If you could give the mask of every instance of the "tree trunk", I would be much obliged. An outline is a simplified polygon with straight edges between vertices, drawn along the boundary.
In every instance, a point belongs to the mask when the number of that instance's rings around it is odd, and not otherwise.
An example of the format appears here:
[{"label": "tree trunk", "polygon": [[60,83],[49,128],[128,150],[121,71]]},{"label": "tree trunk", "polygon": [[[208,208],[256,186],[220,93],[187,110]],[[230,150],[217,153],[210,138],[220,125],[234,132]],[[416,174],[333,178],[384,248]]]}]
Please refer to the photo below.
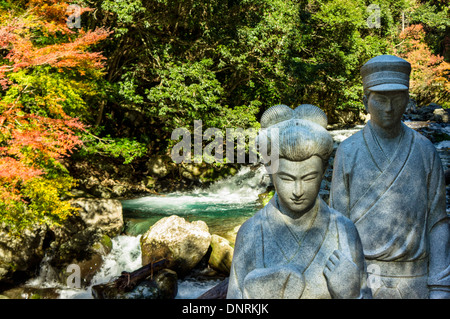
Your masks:
[{"label": "tree trunk", "polygon": [[106,101],[104,100],[100,102],[100,105],[96,120],[95,127],[98,127],[101,123],[103,116],[103,114]]}]

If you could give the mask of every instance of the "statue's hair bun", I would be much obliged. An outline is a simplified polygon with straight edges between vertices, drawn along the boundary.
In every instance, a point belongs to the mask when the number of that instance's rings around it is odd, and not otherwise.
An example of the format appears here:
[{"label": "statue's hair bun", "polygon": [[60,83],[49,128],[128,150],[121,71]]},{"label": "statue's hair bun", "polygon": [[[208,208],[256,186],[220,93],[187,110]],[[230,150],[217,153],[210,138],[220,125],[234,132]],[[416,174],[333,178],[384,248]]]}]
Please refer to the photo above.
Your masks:
[{"label": "statue's hair bun", "polygon": [[324,111],[323,111],[319,108],[311,104],[302,104],[293,110],[294,114],[294,118],[297,119],[307,120],[315,123],[321,126],[326,129],[327,127],[328,122],[327,117]]},{"label": "statue's hair bun", "polygon": [[[302,161],[307,159],[314,155],[319,156],[324,162],[324,168],[333,150],[333,140],[327,129],[327,116],[322,110],[315,106],[310,104],[303,104],[294,109],[284,105],[276,105],[265,111],[261,118],[261,129],[257,138],[257,143],[271,152],[275,149],[278,150],[279,157],[294,161]],[[271,158],[265,158],[263,153],[261,153],[264,159],[268,162]]]},{"label": "statue's hair bun", "polygon": [[300,105],[296,108],[294,110],[286,105],[280,104],[269,108],[263,114],[260,121],[261,127],[263,129],[267,128],[276,124],[289,120],[294,119],[298,119],[305,120],[316,123],[326,129],[328,122],[326,114],[319,108],[311,104],[304,104]]},{"label": "statue's hair bun", "polygon": [[280,122],[292,119],[294,116],[294,110],[287,106],[288,105],[279,104],[281,105],[276,105],[271,107],[264,112],[260,120],[261,128],[267,128]]}]

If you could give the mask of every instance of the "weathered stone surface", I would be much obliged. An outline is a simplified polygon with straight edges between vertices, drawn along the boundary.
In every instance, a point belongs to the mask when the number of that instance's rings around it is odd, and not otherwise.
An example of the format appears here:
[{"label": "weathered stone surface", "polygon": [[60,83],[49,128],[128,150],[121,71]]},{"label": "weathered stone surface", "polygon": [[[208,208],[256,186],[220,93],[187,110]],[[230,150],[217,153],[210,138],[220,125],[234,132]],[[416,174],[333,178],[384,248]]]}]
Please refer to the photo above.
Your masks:
[{"label": "weathered stone surface", "polygon": [[[332,185],[330,192],[330,206],[347,216],[356,224],[361,240],[367,264],[375,273],[371,274],[373,298],[411,298],[418,299],[450,297],[450,223],[446,211],[445,180],[440,158],[431,142],[421,134],[408,127],[401,121],[408,104],[409,77],[412,66],[406,61],[396,56],[384,55],[370,59],[361,69],[364,88],[364,103],[372,118],[363,129],[342,142],[337,150],[334,162]],[[443,122],[447,116],[438,104],[431,104],[416,111],[427,120],[435,120],[438,115]]]},{"label": "weathered stone surface", "polygon": [[447,110],[442,108],[438,108],[440,109],[436,109],[433,111],[434,119],[435,121],[439,122],[448,123],[449,121],[449,114]]},{"label": "weathered stone surface", "polygon": [[159,157],[152,157],[147,161],[146,166],[148,170],[149,174],[150,174],[157,177],[165,177],[169,172],[169,167],[166,163],[163,157],[157,156]]},{"label": "weathered stone surface", "polygon": [[94,248],[105,239],[105,235],[110,238],[119,235],[123,229],[124,225],[122,211],[122,207],[120,201],[112,199],[101,199],[79,198],[72,201],[74,206],[79,208],[78,214],[69,218],[62,226],[53,228],[55,239],[51,245],[53,258],[51,263],[55,266],[59,266],[71,263],[75,260],[89,260],[94,255],[100,253]]},{"label": "weathered stone surface", "polygon": [[241,226],[242,225],[238,225],[233,228],[233,229],[229,231],[225,234],[222,236],[230,242],[230,245],[234,247],[236,239],[237,234]]},{"label": "weathered stone surface", "polygon": [[228,240],[220,236],[213,234],[211,237],[211,244],[212,249],[211,254],[209,260],[209,264],[212,268],[224,273],[229,274],[231,268],[233,253],[234,249],[233,248]]},{"label": "weathered stone surface", "polygon": [[[85,287],[89,285],[94,276],[104,263],[104,258],[112,249],[112,242],[108,235],[103,235],[100,240],[96,242],[91,246],[84,249],[90,253],[86,259],[74,259],[69,263],[78,265],[80,268],[80,280],[81,286]],[[62,283],[67,283],[68,278],[73,272],[67,272],[67,268],[63,264],[58,270],[57,274],[58,280]]]},{"label": "weathered stone surface", "polygon": [[73,206],[78,207],[78,214],[69,218],[62,226],[53,228],[54,240],[51,244],[49,266],[54,268],[60,282],[65,283],[67,278],[71,274],[66,272],[66,267],[70,264],[75,264],[80,267],[82,287],[88,285],[95,274],[103,264],[104,257],[111,251],[112,247],[111,238],[120,234],[124,226],[121,203],[117,200],[111,199],[102,199],[80,198],[72,201]]},{"label": "weathered stone surface", "polygon": [[47,245],[46,236],[50,229],[43,225],[34,225],[31,229],[27,229],[18,235],[10,235],[7,226],[2,226],[0,230],[0,281],[10,281],[13,277],[14,273],[24,273],[25,275],[33,272],[38,267],[40,262],[44,256],[44,251]]},{"label": "weathered stone surface", "polygon": [[120,201],[116,200],[102,199],[80,198],[72,201],[72,205],[80,208],[79,213],[80,217],[87,228],[94,228],[99,230],[103,234],[113,237],[117,235],[122,231],[124,224],[122,212],[122,207]]},{"label": "weathered stone surface", "polygon": [[211,237],[208,227],[205,222],[201,221],[188,222],[183,218],[174,215],[172,216],[163,218],[153,225],[141,238],[142,262],[143,265],[164,258],[171,260],[169,268],[174,270],[181,276],[185,275],[193,268],[194,268],[206,253],[210,245]]},{"label": "weathered stone surface", "polygon": [[176,272],[169,269],[165,269],[161,271],[155,276],[154,281],[157,288],[158,292],[157,298],[166,299],[174,299],[177,294],[178,290],[178,281],[177,283],[178,277]]},{"label": "weathered stone surface", "polygon": [[61,226],[48,227],[44,225],[33,226],[31,229],[27,229],[17,236],[8,235],[7,227],[3,227],[0,231],[0,281],[11,281],[21,273],[25,278],[37,274],[41,262],[46,254],[48,266],[54,268],[55,276],[64,283],[67,276],[65,270],[67,266],[72,263],[78,264],[81,268],[82,282],[87,284],[94,274],[102,264],[103,258],[112,248],[111,238],[121,233],[123,226],[122,208],[119,201],[102,199],[80,199],[73,200],[74,206],[79,207],[79,213],[66,219]]}]

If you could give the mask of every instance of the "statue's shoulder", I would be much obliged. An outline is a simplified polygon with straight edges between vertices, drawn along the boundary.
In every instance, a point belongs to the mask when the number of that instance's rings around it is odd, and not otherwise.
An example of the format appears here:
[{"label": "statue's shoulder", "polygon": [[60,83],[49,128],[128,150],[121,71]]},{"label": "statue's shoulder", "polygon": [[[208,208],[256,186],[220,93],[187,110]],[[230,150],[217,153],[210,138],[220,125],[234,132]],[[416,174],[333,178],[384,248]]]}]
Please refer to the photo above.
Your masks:
[{"label": "statue's shoulder", "polygon": [[340,143],[338,149],[339,154],[354,154],[356,149],[361,148],[364,144],[363,130],[361,130],[347,138]]},{"label": "statue's shoulder", "polygon": [[414,136],[415,143],[418,147],[422,148],[426,151],[436,152],[436,149],[432,142],[426,137],[420,133],[413,129],[408,127],[405,125],[407,130],[410,130]]},{"label": "statue's shoulder", "polygon": [[263,208],[250,218],[243,223],[240,227],[237,233],[238,238],[247,239],[251,236],[255,235],[255,233],[260,226],[261,224],[261,218],[262,212],[264,208]]},{"label": "statue's shoulder", "polygon": [[253,258],[255,251],[255,244],[259,240],[261,240],[260,236],[261,232],[261,215],[262,209],[253,216],[244,222],[240,227],[237,233],[235,243],[234,251],[236,256],[243,256],[239,258]]},{"label": "statue's shoulder", "polygon": [[330,215],[335,219],[339,229],[343,229],[348,233],[353,235],[357,234],[357,230],[355,224],[347,217],[340,212],[330,207],[328,207],[329,209]]}]

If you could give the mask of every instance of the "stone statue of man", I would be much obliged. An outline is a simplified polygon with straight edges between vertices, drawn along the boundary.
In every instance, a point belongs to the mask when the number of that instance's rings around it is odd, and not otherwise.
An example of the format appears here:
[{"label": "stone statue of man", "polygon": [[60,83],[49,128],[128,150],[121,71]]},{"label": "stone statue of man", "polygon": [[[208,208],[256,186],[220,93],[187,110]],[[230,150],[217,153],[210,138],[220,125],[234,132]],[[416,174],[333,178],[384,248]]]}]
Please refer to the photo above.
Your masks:
[{"label": "stone statue of man", "polygon": [[411,67],[408,62],[398,57],[389,55],[383,55],[370,59],[361,69],[364,92],[364,103],[371,119],[364,128],[341,143],[335,156],[330,197],[330,206],[346,216],[355,223],[362,241],[368,271],[378,284],[371,285],[373,298],[450,298],[450,234],[449,217],[446,213],[445,181],[441,161],[432,143],[420,134],[400,122],[409,100],[409,79]]},{"label": "stone statue of man", "polygon": [[227,298],[295,299],[300,298],[316,299],[335,298],[371,298],[371,291],[366,285],[367,280],[363,251],[356,228],[350,220],[328,206],[318,195],[321,183],[333,146],[331,135],[326,131],[327,121],[326,115],[318,108],[312,105],[301,105],[294,110],[285,105],[277,105],[267,110],[262,117],[259,145],[266,145],[269,152],[278,147],[277,166],[270,162],[272,180],[276,191],[274,196],[267,205],[242,225],[237,235],[229,281]]}]

